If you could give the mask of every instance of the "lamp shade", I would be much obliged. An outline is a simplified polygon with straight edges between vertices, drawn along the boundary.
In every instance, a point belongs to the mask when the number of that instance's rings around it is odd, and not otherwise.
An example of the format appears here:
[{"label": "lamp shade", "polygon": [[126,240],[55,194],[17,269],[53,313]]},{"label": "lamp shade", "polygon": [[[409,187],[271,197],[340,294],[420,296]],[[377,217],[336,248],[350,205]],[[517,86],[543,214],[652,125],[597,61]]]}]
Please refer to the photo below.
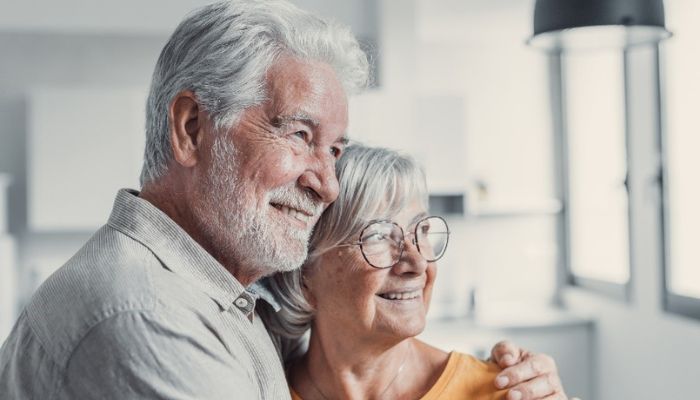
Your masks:
[{"label": "lamp shade", "polygon": [[618,46],[627,47],[640,44],[657,42],[672,35],[666,30],[663,0],[536,0],[534,15],[534,36],[527,42],[533,46],[551,50]]}]

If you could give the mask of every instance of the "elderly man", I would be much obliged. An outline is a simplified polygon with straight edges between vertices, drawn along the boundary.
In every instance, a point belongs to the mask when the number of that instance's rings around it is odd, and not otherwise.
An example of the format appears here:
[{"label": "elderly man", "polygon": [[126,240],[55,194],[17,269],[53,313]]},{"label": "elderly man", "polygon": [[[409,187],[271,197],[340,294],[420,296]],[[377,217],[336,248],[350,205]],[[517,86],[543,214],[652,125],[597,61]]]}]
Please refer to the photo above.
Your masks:
[{"label": "elderly man", "polygon": [[[109,398],[219,399],[286,399],[289,395],[279,352],[255,311],[256,300],[276,304],[255,281],[267,275],[300,267],[306,256],[309,233],[323,209],[337,197],[338,187],[333,168],[346,143],[347,95],[362,89],[367,82],[368,62],[350,32],[280,1],[236,1],[213,4],[194,12],[180,24],[161,53],[153,77],[147,108],[147,144],[142,176],[142,191],[122,190],[117,195],[110,219],[83,248],[40,287],[24,311],[0,353],[0,394],[1,398],[72,399]],[[564,398],[554,365],[547,356],[532,356],[509,344],[495,347],[494,355],[503,365],[519,363],[506,371],[510,386],[516,385],[522,398]]]}]

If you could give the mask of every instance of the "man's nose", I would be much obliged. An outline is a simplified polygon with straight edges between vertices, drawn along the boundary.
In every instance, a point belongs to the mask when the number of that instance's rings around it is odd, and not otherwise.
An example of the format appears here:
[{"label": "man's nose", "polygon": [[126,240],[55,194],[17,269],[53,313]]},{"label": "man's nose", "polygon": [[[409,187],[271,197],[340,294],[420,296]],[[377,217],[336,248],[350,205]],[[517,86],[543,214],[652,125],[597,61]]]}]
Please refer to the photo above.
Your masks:
[{"label": "man's nose", "polygon": [[339,184],[335,172],[335,158],[330,156],[310,157],[310,166],[302,174],[299,178],[299,182],[301,186],[315,193],[322,202],[328,204],[332,202],[337,198],[339,191]]}]

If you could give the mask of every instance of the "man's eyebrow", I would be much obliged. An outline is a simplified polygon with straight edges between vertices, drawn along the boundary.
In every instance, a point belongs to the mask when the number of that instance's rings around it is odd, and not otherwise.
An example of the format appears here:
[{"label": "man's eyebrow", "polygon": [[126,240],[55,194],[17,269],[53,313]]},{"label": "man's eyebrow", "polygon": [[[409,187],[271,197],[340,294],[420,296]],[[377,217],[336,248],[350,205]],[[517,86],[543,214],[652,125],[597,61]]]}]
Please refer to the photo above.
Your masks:
[{"label": "man's eyebrow", "polygon": [[350,139],[345,135],[344,135],[336,141],[336,143],[340,143],[341,145],[346,146],[350,143]]},{"label": "man's eyebrow", "polygon": [[304,112],[298,112],[290,115],[280,115],[275,117],[272,122],[275,126],[282,127],[287,125],[293,122],[301,122],[315,128],[321,123],[317,119]]}]

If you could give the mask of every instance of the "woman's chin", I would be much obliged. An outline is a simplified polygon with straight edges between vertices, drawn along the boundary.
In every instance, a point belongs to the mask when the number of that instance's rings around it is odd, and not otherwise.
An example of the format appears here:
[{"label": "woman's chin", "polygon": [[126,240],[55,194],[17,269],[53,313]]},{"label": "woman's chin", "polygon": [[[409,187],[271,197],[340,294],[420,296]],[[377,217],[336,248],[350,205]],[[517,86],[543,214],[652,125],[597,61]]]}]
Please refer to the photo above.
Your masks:
[{"label": "woman's chin", "polygon": [[391,320],[385,320],[383,324],[384,326],[380,329],[386,333],[388,333],[398,342],[418,335],[423,332],[426,324],[424,315],[423,317],[403,318],[391,318]]}]

